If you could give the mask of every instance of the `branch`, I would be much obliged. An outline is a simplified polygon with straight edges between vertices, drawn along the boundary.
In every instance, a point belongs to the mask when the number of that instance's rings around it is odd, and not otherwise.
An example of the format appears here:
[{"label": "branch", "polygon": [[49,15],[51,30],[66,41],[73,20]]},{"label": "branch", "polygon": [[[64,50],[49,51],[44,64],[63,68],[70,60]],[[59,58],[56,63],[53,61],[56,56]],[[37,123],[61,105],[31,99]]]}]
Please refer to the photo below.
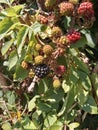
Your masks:
[{"label": "branch", "polygon": [[38,80],[38,77],[36,75],[33,79],[33,80],[28,88],[28,92],[30,93],[31,92],[34,90],[35,84]]},{"label": "branch", "polygon": [[5,101],[1,101],[0,100],[1,104],[2,102],[10,118],[11,121],[12,119],[12,117],[8,109]]}]

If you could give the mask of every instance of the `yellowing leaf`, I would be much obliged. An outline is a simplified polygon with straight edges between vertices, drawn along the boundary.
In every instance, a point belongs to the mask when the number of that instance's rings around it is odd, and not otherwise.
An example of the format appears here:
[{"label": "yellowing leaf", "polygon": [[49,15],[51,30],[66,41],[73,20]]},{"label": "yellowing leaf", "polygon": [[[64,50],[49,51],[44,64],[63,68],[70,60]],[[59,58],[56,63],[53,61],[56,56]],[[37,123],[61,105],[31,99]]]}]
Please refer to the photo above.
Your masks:
[{"label": "yellowing leaf", "polygon": [[9,122],[6,123],[5,122],[2,126],[2,129],[5,130],[12,130],[11,126]]},{"label": "yellowing leaf", "polygon": [[75,127],[76,129],[79,125],[79,123],[77,122],[73,122],[75,123],[72,123],[68,125],[70,129],[70,130],[74,130]]}]

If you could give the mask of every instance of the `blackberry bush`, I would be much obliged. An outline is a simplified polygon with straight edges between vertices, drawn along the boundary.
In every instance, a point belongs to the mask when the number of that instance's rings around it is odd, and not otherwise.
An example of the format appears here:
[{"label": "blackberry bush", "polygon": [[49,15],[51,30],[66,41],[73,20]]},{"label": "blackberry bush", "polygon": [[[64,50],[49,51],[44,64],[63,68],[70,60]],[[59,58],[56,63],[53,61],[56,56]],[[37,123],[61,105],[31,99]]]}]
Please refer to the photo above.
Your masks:
[{"label": "blackberry bush", "polygon": [[89,130],[97,130],[98,124],[98,62],[97,64],[98,59],[97,52],[98,52],[97,37],[98,33],[97,26],[97,14],[94,10],[94,7],[97,11],[97,4],[89,0],[24,0],[26,1],[21,0],[5,0],[0,2],[0,130],[68,130],[85,130],[86,128]]}]

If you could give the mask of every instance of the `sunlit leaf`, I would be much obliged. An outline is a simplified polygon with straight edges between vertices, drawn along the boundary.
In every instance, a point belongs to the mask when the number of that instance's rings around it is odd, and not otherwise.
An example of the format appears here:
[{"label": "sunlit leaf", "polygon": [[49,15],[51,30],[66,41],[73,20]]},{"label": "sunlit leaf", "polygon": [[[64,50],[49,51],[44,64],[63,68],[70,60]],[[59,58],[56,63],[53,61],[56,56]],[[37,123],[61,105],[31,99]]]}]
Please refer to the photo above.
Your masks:
[{"label": "sunlit leaf", "polygon": [[37,130],[39,128],[37,128],[35,123],[31,121],[27,116],[26,118],[22,120],[22,125],[25,130]]},{"label": "sunlit leaf", "polygon": [[87,112],[91,114],[98,114],[98,109],[95,101],[93,97],[91,96],[89,96],[85,104],[80,106],[82,107],[82,109]]},{"label": "sunlit leaf", "polygon": [[26,27],[22,27],[19,32],[17,38],[17,42],[18,54],[21,54],[22,48],[25,42],[26,37],[28,32],[28,28]]},{"label": "sunlit leaf", "polygon": [[5,55],[10,48],[14,41],[14,39],[12,39],[9,41],[4,43],[4,45],[2,47],[1,51],[2,55]]},{"label": "sunlit leaf", "polygon": [[98,99],[98,74],[94,73],[92,73],[91,78],[92,83],[96,93]]},{"label": "sunlit leaf", "polygon": [[36,22],[31,26],[33,27],[31,27],[35,35],[39,32],[41,31],[42,24],[38,23],[40,22]]},{"label": "sunlit leaf", "polygon": [[90,73],[90,72],[87,65],[80,59],[77,57],[73,57],[74,60],[77,65],[78,65],[79,69],[80,69],[88,74]]},{"label": "sunlit leaf", "polygon": [[94,41],[90,32],[86,32],[85,35],[87,41],[87,45],[93,48],[95,47],[95,45]]},{"label": "sunlit leaf", "polygon": [[11,124],[7,122],[8,123],[4,123],[2,126],[2,129],[5,130],[12,130],[11,125]]},{"label": "sunlit leaf", "polygon": [[29,112],[33,110],[33,108],[37,107],[36,106],[35,102],[37,98],[38,98],[40,97],[36,95],[35,97],[31,99],[28,103],[28,108]]},{"label": "sunlit leaf", "polygon": [[91,82],[89,76],[85,73],[81,71],[78,71],[78,77],[79,75],[80,85],[81,83],[82,87],[86,88],[84,89],[90,91],[91,89]]},{"label": "sunlit leaf", "polygon": [[10,18],[6,18],[1,21],[0,22],[0,36],[2,36],[2,35],[7,33],[7,30],[8,32],[10,28],[13,24],[13,23]]},{"label": "sunlit leaf", "polygon": [[73,130],[79,126],[79,123],[77,122],[73,122],[75,123],[72,123],[68,125],[70,129],[71,130]]},{"label": "sunlit leaf", "polygon": [[9,70],[13,68],[16,64],[18,60],[17,52],[16,51],[12,51],[10,54],[9,58],[8,63]]},{"label": "sunlit leaf", "polygon": [[53,125],[56,121],[57,119],[56,115],[49,114],[51,115],[48,115],[45,119],[44,123],[45,127],[49,127]]},{"label": "sunlit leaf", "polygon": [[62,84],[62,88],[63,88],[65,93],[69,92],[70,91],[70,87],[66,82],[66,80],[64,80]]}]

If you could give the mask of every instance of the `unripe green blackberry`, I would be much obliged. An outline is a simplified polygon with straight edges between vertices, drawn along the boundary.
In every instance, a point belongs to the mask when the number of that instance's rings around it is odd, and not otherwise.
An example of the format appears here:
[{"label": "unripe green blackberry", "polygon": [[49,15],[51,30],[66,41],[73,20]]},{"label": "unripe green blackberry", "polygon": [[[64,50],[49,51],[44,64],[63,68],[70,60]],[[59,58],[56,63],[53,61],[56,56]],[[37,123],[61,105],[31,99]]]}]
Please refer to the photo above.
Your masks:
[{"label": "unripe green blackberry", "polygon": [[61,16],[65,15],[69,16],[73,14],[74,9],[74,5],[72,3],[68,2],[63,2],[59,4],[59,8]]},{"label": "unripe green blackberry", "polygon": [[45,7],[47,8],[51,8],[55,5],[56,1],[57,0],[45,0]]},{"label": "unripe green blackberry", "polygon": [[22,61],[21,66],[25,69],[29,68],[28,67],[28,63],[26,61]]},{"label": "unripe green blackberry", "polygon": [[41,49],[41,45],[40,44],[36,44],[35,49],[37,50],[35,51],[40,51]]},{"label": "unripe green blackberry", "polygon": [[60,27],[56,26],[52,28],[51,36],[53,37],[57,37],[62,35],[63,33]]},{"label": "unripe green blackberry", "polygon": [[66,37],[68,36],[63,36],[65,35],[61,36],[59,40],[59,44],[68,45],[69,41],[70,40]]},{"label": "unripe green blackberry", "polygon": [[75,5],[79,3],[79,0],[69,0],[69,2]]},{"label": "unripe green blackberry", "polygon": [[35,75],[36,74],[32,71],[30,71],[28,75],[29,78],[33,78]]},{"label": "unripe green blackberry", "polygon": [[39,64],[43,63],[44,59],[44,57],[40,55],[39,55],[35,57],[35,64]]},{"label": "unripe green blackberry", "polygon": [[53,52],[53,48],[49,45],[45,45],[43,48],[43,50],[44,54],[48,55],[52,53]]},{"label": "unripe green blackberry", "polygon": [[59,79],[55,79],[53,82],[53,86],[55,89],[60,88],[61,84],[60,80]]}]

